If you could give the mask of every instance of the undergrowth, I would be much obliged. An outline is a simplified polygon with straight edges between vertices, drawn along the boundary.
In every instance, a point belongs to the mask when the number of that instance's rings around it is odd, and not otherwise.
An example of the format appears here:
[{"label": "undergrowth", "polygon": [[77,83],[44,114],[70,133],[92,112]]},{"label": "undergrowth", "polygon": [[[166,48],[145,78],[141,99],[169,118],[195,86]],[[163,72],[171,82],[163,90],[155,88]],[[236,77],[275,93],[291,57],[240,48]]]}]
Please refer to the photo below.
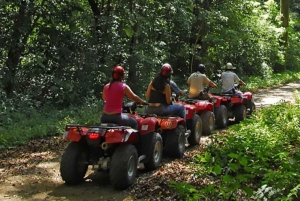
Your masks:
[{"label": "undergrowth", "polygon": [[203,153],[195,156],[191,165],[197,167],[196,174],[199,180],[205,180],[204,185],[195,185],[184,183],[172,183],[171,186],[181,193],[184,200],[279,200],[292,200],[299,197],[300,179],[299,169],[300,161],[300,119],[299,96],[297,91],[294,92],[297,100],[296,105],[284,102],[256,111],[252,117],[238,124],[231,126],[227,131],[226,135],[219,135],[213,136],[213,141]]},{"label": "undergrowth", "polygon": [[100,116],[102,112],[103,102],[94,98],[86,99],[86,104],[80,107],[71,106],[71,107],[61,110],[55,109],[50,106],[45,106],[41,107],[30,104],[30,101],[26,101],[21,102],[17,99],[5,104],[3,100],[0,106],[1,111],[0,124],[0,148],[10,148],[18,145],[23,144],[32,139],[41,138],[58,135],[63,132],[66,124],[94,124],[100,122]]}]

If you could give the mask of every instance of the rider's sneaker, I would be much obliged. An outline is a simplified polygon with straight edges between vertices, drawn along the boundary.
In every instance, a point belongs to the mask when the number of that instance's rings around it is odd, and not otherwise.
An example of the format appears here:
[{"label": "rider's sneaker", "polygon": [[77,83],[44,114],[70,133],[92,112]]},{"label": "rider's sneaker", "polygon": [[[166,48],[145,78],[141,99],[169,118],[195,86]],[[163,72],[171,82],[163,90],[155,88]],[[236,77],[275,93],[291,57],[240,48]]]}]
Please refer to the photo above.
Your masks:
[{"label": "rider's sneaker", "polygon": [[212,97],[210,99],[209,97],[209,102],[213,103],[214,105],[216,103],[216,99]]},{"label": "rider's sneaker", "polygon": [[188,137],[190,136],[191,132],[191,130],[186,130],[185,132],[185,136]]}]

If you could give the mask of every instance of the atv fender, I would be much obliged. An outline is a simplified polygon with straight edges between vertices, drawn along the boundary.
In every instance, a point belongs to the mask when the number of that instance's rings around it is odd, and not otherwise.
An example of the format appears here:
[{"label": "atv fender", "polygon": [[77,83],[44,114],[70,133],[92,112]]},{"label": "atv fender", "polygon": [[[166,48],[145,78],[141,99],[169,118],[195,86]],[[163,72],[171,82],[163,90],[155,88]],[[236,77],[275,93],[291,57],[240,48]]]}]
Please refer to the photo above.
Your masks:
[{"label": "atv fender", "polygon": [[156,129],[157,122],[158,122],[156,118],[150,117],[140,120],[139,125],[139,132],[142,136],[143,135],[147,133],[154,132]]},{"label": "atv fender", "polygon": [[232,98],[231,96],[231,104],[241,104],[242,102],[241,97],[237,96],[233,96]]},{"label": "atv fender", "polygon": [[78,128],[74,127],[70,127],[67,132],[66,130],[63,136],[64,138],[65,139],[71,141],[78,142],[81,138],[81,136],[86,134],[86,132],[90,129],[88,128],[83,127],[79,128],[81,129],[79,132]]},{"label": "atv fender", "polygon": [[213,111],[213,104],[207,101],[200,101],[196,103],[195,104],[196,107],[194,108],[197,110],[203,111],[201,110],[209,111]]},{"label": "atv fender", "polygon": [[106,138],[105,142],[108,144],[112,144],[126,142],[134,143],[138,141],[138,134],[137,136],[138,131],[134,129],[121,129],[121,126],[120,129],[112,129],[108,130],[105,136]]},{"label": "atv fender", "polygon": [[161,119],[160,122],[160,126],[162,130],[172,130],[176,128],[179,124],[182,125],[184,124],[184,119],[179,117],[172,117],[165,119]]},{"label": "atv fender", "polygon": [[219,107],[220,106],[222,101],[222,97],[218,96],[213,96],[213,97],[215,100],[214,106],[217,107]]},{"label": "atv fender", "polygon": [[187,105],[184,105],[186,112],[186,120],[190,120],[188,119],[192,120],[194,116],[195,106],[194,105],[190,105],[186,104]]},{"label": "atv fender", "polygon": [[242,95],[247,97],[247,100],[251,100],[252,98],[252,93],[250,92],[249,92],[242,93],[244,94]]}]

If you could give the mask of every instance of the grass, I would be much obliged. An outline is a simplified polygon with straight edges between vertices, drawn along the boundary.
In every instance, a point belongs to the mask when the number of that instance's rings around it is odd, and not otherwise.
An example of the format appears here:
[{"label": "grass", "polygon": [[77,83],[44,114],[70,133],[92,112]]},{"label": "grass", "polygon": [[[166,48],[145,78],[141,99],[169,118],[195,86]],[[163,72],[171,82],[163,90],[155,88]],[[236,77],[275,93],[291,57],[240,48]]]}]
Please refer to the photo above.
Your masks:
[{"label": "grass", "polygon": [[[218,135],[212,136],[213,141],[204,152],[195,156],[192,165],[198,169],[194,173],[199,178],[205,179],[205,184],[197,186],[184,183],[173,183],[170,185],[182,194],[183,200],[198,201],[202,197],[212,200],[287,200],[291,201],[296,199],[300,191],[300,175],[298,170],[300,163],[300,140],[299,136],[300,128],[299,121],[300,117],[299,102],[299,95],[296,90],[295,94],[297,106],[284,102],[256,111],[251,118],[230,127],[225,135]],[[185,186],[189,186],[188,190]]]}]

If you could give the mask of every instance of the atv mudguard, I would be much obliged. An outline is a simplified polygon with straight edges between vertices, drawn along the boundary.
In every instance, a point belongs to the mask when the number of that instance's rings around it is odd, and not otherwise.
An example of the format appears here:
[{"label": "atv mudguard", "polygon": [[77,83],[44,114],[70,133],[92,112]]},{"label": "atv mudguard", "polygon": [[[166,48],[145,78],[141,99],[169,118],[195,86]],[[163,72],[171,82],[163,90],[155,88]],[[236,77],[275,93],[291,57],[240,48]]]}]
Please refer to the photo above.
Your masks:
[{"label": "atv mudguard", "polygon": [[90,128],[84,127],[80,127],[80,132],[77,127],[70,127],[66,132],[65,130],[64,136],[63,134],[64,139],[71,141],[78,142],[80,140],[82,136],[86,134],[89,129]]},{"label": "atv mudguard", "polygon": [[242,94],[244,95],[243,96],[247,97],[247,100],[251,100],[252,98],[252,93],[250,92],[246,92]]},{"label": "atv mudguard", "polygon": [[211,102],[205,101],[200,101],[196,103],[195,104],[195,110],[200,111],[213,111],[213,104]]},{"label": "atv mudguard", "polygon": [[168,118],[163,118],[158,120],[159,123],[162,130],[172,130],[176,128],[180,124],[184,124],[184,119],[179,117],[170,117]]},{"label": "atv mudguard", "polygon": [[184,105],[186,112],[186,120],[191,119],[193,119],[195,109],[195,105],[185,104]]},{"label": "atv mudguard", "polygon": [[157,119],[153,117],[148,117],[144,119],[141,119],[139,122],[139,129],[138,129],[140,134],[143,135],[148,133],[153,132],[156,130],[156,126],[158,123]]},{"label": "atv mudguard", "polygon": [[121,129],[121,126],[120,129],[111,129],[107,131],[105,137],[105,141],[107,144],[111,144],[127,142],[132,143],[138,142],[138,131],[134,129],[129,128],[125,129]]}]

